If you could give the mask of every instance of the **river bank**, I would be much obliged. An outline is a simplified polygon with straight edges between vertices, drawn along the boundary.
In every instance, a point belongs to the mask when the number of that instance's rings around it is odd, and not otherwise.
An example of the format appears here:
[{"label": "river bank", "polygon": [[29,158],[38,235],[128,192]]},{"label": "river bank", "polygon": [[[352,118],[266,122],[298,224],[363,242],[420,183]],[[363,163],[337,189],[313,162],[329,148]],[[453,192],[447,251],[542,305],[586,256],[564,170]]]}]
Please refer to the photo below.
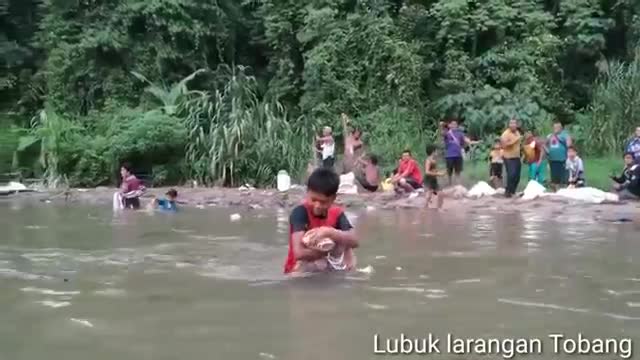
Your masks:
[{"label": "river bank", "polygon": [[[640,221],[640,203],[630,202],[595,204],[578,203],[567,199],[545,198],[526,201],[521,199],[508,199],[501,196],[483,197],[476,200],[452,194],[445,200],[445,212],[501,212],[522,211],[557,216],[582,214],[595,220],[620,221]],[[235,207],[249,210],[258,209],[290,208],[301,202],[304,196],[304,187],[294,188],[283,194],[274,189],[232,188],[203,188],[177,187],[180,205],[184,207],[200,208],[213,207]],[[91,189],[52,190],[48,191],[19,193],[6,196],[0,198],[19,201],[60,204],[69,203],[85,204],[99,206],[111,206],[113,193],[118,189],[114,188],[99,187]],[[337,202],[342,206],[349,209],[366,209],[370,211],[389,209],[423,209],[425,204],[424,196],[409,197],[380,192],[375,194],[365,193],[339,195]],[[169,188],[150,188],[143,198],[144,205],[154,196],[162,196]]]}]

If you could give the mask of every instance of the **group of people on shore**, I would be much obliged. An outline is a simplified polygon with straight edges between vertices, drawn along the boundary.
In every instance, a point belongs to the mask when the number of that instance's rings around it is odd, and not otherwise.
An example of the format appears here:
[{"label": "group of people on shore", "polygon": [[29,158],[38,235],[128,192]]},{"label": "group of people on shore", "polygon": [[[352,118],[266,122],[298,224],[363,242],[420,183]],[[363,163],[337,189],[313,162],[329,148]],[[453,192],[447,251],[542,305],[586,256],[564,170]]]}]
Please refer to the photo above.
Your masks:
[{"label": "group of people on shore", "polygon": [[[316,137],[316,146],[322,165],[308,176],[305,200],[291,212],[288,251],[284,266],[284,273],[288,275],[332,271],[347,271],[355,268],[356,260],[354,249],[359,246],[359,238],[342,209],[334,204],[340,184],[340,178],[333,169],[335,162],[335,144],[330,128],[324,128],[322,136]],[[569,135],[558,121],[553,126],[553,133],[542,139],[528,131],[522,134],[516,119],[511,119],[507,128],[493,146],[489,156],[489,175],[494,187],[503,187],[503,167],[506,173],[505,196],[510,197],[515,195],[520,179],[523,162],[527,167],[529,179],[544,184],[547,165],[550,172],[550,181],[554,190],[563,185],[571,187],[582,187],[586,185],[585,167]],[[459,183],[463,168],[465,146],[477,143],[467,137],[459,127],[455,119],[441,125],[441,134],[444,144],[445,169],[441,171],[439,165],[438,146],[431,144],[426,146],[426,158],[423,172],[409,150],[404,151],[396,169],[389,179],[398,193],[412,193],[420,189],[425,188],[427,207],[435,195],[438,209],[442,207],[443,201],[438,179],[447,175],[449,185]],[[366,190],[376,192],[380,182],[377,157],[362,152],[361,131],[351,128],[345,139],[345,157],[344,172],[357,171],[356,178]],[[640,126],[625,148],[624,159],[625,164],[621,176],[612,176],[614,188],[623,199],[640,199]],[[346,116],[342,115],[346,130]]]},{"label": "group of people on shore", "polygon": [[[553,192],[564,186],[571,188],[586,187],[587,179],[584,163],[571,137],[560,122],[553,123],[553,132],[544,138],[536,135],[533,131],[522,131],[517,120],[512,118],[505,130],[493,145],[489,154],[489,181],[494,188],[504,188],[506,197],[514,197],[521,179],[522,165],[526,166],[529,179],[544,184],[548,182]],[[440,146],[433,144],[426,145],[426,159],[423,172],[410,150],[405,150],[402,154],[397,167],[387,180],[398,193],[411,193],[425,189],[428,207],[434,197],[438,198],[437,207],[441,209],[443,202],[439,179],[446,176],[448,186],[459,184],[464,167],[465,149],[480,142],[470,139],[460,127],[456,119],[440,123],[440,136],[442,140],[443,156],[438,155]],[[381,180],[377,156],[365,153],[363,143],[361,139],[362,133],[359,129],[347,126],[348,118],[342,114],[343,126],[345,132],[343,173],[353,172],[360,187],[367,191],[376,192],[386,182]],[[624,167],[620,176],[611,176],[613,188],[622,200],[640,200],[640,126],[624,148]],[[316,138],[317,153],[323,167],[333,169],[335,164],[335,143],[331,128],[325,127],[322,135]],[[444,159],[444,169],[440,170],[440,158]]]}]

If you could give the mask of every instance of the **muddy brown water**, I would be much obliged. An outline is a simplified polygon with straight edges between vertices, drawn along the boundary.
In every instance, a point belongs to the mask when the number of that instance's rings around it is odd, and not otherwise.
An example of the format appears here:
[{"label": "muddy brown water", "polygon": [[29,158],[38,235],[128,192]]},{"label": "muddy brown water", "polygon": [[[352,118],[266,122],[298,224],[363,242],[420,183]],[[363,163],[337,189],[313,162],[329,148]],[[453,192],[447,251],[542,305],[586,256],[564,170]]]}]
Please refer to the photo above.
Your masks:
[{"label": "muddy brown water", "polygon": [[[457,338],[541,339],[543,351],[529,358],[547,359],[568,358],[567,354],[555,354],[550,333],[576,337],[578,332],[589,338],[640,339],[640,248],[637,224],[596,223],[578,215],[484,212],[355,211],[347,213],[361,234],[362,246],[357,252],[359,268],[372,267],[375,272],[288,280],[280,274],[286,251],[287,213],[283,210],[243,211],[241,221],[230,222],[231,209],[185,209],[176,215],[137,213],[114,214],[106,207],[35,205],[6,201],[0,203],[0,359],[14,360],[53,359],[226,359],[354,360],[388,358],[374,353],[374,334],[382,341],[395,336],[426,337],[431,333],[441,339],[440,353],[431,358],[500,359],[500,355],[469,354],[459,358],[448,352],[443,343],[448,332]],[[614,354],[584,358],[622,358]]]}]

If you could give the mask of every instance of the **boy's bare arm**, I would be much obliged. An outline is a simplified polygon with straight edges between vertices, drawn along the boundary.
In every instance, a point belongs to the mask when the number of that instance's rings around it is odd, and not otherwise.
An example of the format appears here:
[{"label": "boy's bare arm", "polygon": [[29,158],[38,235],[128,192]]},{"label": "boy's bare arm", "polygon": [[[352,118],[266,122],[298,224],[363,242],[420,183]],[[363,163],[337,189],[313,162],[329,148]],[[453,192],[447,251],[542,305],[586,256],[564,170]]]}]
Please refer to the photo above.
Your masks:
[{"label": "boy's bare arm", "polygon": [[307,248],[303,243],[302,239],[305,234],[304,230],[292,234],[292,244],[295,260],[306,261],[312,261],[317,259],[323,256],[323,253],[317,250]]},{"label": "boy's bare arm", "polygon": [[340,245],[349,248],[356,248],[359,246],[359,242],[358,237],[354,229],[348,230],[346,231],[328,227],[324,230],[328,233],[325,235],[336,243],[336,245]]}]

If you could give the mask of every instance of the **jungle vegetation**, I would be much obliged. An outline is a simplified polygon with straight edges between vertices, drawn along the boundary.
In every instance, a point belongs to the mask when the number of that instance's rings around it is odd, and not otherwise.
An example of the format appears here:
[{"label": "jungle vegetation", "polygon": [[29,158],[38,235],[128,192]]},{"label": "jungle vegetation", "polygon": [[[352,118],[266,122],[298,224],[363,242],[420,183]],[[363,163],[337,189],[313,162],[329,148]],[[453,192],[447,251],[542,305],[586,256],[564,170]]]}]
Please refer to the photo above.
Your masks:
[{"label": "jungle vegetation", "polygon": [[569,125],[582,153],[597,156],[621,151],[625,140],[640,121],[640,1],[634,0],[0,0],[0,173],[13,172],[44,178],[49,185],[95,186],[114,183],[120,162],[131,161],[141,173],[149,174],[154,184],[174,184],[189,180],[231,186],[247,183],[257,186],[271,185],[279,169],[302,173],[313,155],[310,143],[321,126],[330,124],[341,138],[340,113],[347,113],[366,133],[367,146],[389,167],[405,147],[421,154],[425,143],[434,140],[439,120],[460,117],[470,137],[486,140],[487,148],[511,116],[521,119],[523,126],[545,134],[555,118]]}]

